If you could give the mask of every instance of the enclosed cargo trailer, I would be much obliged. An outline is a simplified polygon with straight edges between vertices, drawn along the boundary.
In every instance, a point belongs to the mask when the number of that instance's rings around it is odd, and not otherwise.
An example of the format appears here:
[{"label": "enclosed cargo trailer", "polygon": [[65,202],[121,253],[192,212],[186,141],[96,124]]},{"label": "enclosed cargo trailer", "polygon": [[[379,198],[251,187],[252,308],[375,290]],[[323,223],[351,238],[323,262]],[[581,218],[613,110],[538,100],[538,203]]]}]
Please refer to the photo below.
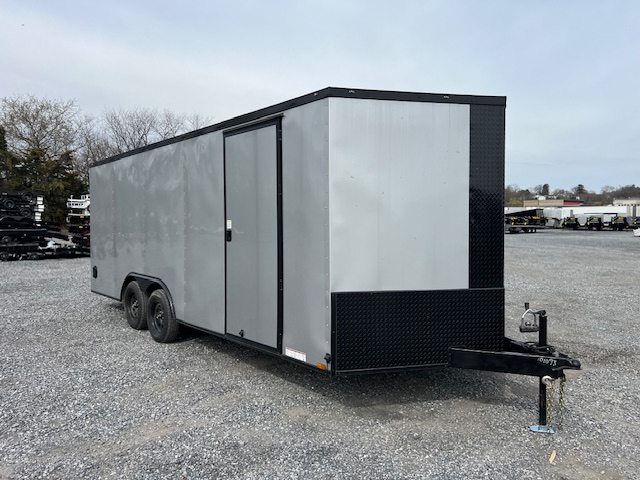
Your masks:
[{"label": "enclosed cargo trailer", "polygon": [[[155,341],[167,342],[176,338],[179,324],[185,324],[335,374],[415,369],[439,365],[475,365],[477,352],[504,352],[503,217],[505,97],[468,96],[329,88],[96,163],[90,170],[92,210],[92,291],[123,301],[130,326],[149,329]],[[454,227],[441,226],[439,212],[445,210],[459,220]],[[500,366],[497,371],[511,371],[512,366]]]},{"label": "enclosed cargo trailer", "polygon": [[[449,346],[459,345],[488,350],[502,350],[504,330],[503,255],[503,211],[505,98],[338,89],[327,89],[100,162],[91,167],[93,291],[120,300],[129,282],[137,278],[145,297],[161,285],[176,321],[337,373],[415,368],[449,363]],[[459,220],[455,228],[438,228],[437,212],[445,209]],[[170,341],[175,333],[168,335],[151,326],[157,340]]]}]

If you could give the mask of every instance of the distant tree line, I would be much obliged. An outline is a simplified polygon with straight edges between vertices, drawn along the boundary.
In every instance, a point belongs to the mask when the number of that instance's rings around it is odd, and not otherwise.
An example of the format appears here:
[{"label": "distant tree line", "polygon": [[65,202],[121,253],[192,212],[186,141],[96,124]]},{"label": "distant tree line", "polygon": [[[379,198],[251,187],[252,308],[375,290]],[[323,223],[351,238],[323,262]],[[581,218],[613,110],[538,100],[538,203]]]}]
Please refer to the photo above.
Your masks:
[{"label": "distant tree line", "polygon": [[44,194],[46,198],[45,221],[60,222],[66,217],[66,198],[72,195],[79,195],[88,191],[89,166],[96,161],[209,125],[212,119],[197,114],[189,115],[143,108],[126,109],[108,108],[98,117],[83,115],[74,100],[52,100],[27,95],[1,98],[0,106],[0,191],[27,189]]},{"label": "distant tree line", "polygon": [[612,203],[614,199],[621,198],[640,197],[640,186],[636,186],[635,184],[615,187],[608,185],[603,186],[600,193],[587,189],[583,184],[579,184],[569,190],[560,188],[550,191],[549,184],[543,184],[527,189],[523,189],[516,185],[509,185],[505,187],[505,206],[522,206],[524,200],[532,200],[540,196],[544,196],[548,198],[567,199],[579,199],[587,203],[594,205],[608,205]]}]

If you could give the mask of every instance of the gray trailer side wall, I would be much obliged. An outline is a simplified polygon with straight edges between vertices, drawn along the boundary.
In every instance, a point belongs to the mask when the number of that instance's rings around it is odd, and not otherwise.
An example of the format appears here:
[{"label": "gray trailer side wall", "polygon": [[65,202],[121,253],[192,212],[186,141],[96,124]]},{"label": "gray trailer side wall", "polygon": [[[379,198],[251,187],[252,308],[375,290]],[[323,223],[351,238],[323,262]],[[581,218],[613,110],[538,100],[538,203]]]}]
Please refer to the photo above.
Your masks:
[{"label": "gray trailer side wall", "polygon": [[91,262],[94,272],[91,278],[91,291],[97,293],[120,299],[120,289],[115,287],[115,260],[114,243],[115,233],[114,226],[113,193],[114,186],[113,169],[108,165],[90,168],[90,190],[94,200],[91,206],[92,223],[91,227]]},{"label": "gray trailer side wall", "polygon": [[[331,292],[463,289],[469,286],[469,105],[331,98],[330,103]],[[445,213],[455,220],[451,226],[444,225]]]},{"label": "gray trailer side wall", "polygon": [[[177,318],[186,323],[217,333],[225,333],[225,304],[223,130],[161,147],[91,168],[91,179],[94,208],[94,231],[92,264],[98,267],[99,276],[92,280],[92,291],[120,299],[120,291],[127,274],[138,273],[161,279],[171,293]],[[283,259],[285,283],[283,313],[283,350],[294,347],[308,353],[307,363],[323,363],[325,354],[330,351],[330,316],[328,210],[328,98],[284,112],[283,119]]]},{"label": "gray trailer side wall", "polygon": [[122,284],[129,273],[137,273],[161,279],[171,294],[177,318],[202,327],[215,332],[224,332],[224,221],[223,146],[221,132],[209,134],[144,152],[92,168],[90,174],[92,201],[92,264],[98,268],[98,278],[92,278],[92,291],[120,299]]},{"label": "gray trailer side wall", "polygon": [[324,355],[331,352],[331,306],[329,259],[330,255],[329,240],[329,182],[328,177],[329,159],[329,99],[324,99],[285,112],[282,122],[283,174],[283,271],[284,280],[283,301],[283,354],[305,353],[306,362],[313,365],[324,364]]}]

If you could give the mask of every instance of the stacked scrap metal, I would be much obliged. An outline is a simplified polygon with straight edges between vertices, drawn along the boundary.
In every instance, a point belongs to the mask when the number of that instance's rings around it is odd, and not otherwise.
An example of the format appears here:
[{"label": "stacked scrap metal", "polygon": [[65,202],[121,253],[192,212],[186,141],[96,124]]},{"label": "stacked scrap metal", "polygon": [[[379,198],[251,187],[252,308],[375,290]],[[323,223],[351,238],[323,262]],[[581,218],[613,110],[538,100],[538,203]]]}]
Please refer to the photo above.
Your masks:
[{"label": "stacked scrap metal", "polygon": [[70,240],[82,250],[86,254],[90,254],[90,195],[87,194],[77,198],[70,197],[67,201],[67,207],[69,211],[67,218],[67,224]]}]

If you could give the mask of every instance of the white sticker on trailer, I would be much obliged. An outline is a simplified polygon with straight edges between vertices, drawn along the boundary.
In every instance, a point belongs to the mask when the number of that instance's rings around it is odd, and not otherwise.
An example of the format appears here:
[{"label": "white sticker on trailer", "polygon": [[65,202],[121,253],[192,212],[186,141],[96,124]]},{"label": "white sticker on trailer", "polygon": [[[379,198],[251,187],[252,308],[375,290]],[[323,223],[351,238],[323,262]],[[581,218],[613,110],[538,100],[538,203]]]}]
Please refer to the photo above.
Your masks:
[{"label": "white sticker on trailer", "polygon": [[285,351],[285,355],[300,361],[305,362],[306,362],[306,353],[292,349],[286,346]]}]

